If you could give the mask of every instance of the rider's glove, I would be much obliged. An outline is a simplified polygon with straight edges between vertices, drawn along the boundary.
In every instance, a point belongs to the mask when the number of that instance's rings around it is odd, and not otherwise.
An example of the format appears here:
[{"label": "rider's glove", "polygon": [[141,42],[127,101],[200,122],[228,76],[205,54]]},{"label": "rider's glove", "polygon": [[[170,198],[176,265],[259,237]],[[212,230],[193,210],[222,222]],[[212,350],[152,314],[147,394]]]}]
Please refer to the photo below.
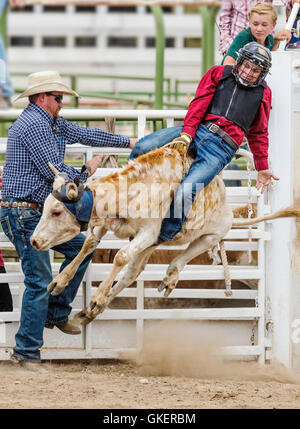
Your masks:
[{"label": "rider's glove", "polygon": [[192,139],[193,138],[189,135],[185,133],[181,133],[180,137],[175,138],[171,143],[171,147],[174,149],[181,151],[187,152],[190,142],[191,144]]}]

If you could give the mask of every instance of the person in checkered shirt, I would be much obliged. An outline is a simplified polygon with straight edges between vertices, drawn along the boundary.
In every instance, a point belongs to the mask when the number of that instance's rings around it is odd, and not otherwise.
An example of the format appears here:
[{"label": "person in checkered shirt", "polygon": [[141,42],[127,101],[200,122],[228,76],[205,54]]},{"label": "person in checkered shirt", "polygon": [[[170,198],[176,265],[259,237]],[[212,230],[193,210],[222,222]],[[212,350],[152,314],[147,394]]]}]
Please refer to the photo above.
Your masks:
[{"label": "person in checkered shirt", "polygon": [[[47,287],[53,280],[49,252],[36,250],[31,246],[30,238],[42,215],[43,203],[53,188],[54,174],[49,166],[49,162],[62,174],[66,174],[70,180],[78,179],[82,183],[96,171],[102,160],[102,155],[97,156],[86,162],[86,171],[82,172],[64,163],[66,145],[78,143],[96,147],[111,147],[132,148],[136,140],[110,133],[98,128],[91,128],[77,125],[64,119],[60,114],[65,94],[78,97],[77,93],[67,86],[57,71],[44,71],[28,75],[28,87],[16,100],[28,97],[29,104],[9,129],[5,164],[3,168],[2,181],[2,197],[0,213],[0,221],[4,232],[16,248],[22,267],[25,289],[23,295],[19,330],[15,337],[16,343],[11,356],[11,362],[26,368],[34,367],[41,362],[40,350],[43,344],[43,335],[44,327],[51,329],[55,327],[66,334],[78,335],[82,332],[79,327],[69,319],[72,308],[71,306],[93,254],[88,255],[79,267],[75,275],[64,292],[57,296],[50,295]],[[61,272],[77,255],[81,249],[86,237],[81,233],[72,239],[53,248],[65,257],[60,268]]]}]

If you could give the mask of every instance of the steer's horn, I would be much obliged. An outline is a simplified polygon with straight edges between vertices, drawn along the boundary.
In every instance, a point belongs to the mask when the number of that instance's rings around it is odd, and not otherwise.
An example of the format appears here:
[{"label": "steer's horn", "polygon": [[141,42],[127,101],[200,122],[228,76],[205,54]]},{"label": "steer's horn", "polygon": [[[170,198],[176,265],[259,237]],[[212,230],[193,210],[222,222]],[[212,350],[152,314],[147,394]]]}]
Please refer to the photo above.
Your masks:
[{"label": "steer's horn", "polygon": [[56,191],[60,191],[63,185],[65,185],[68,180],[69,180],[67,174],[63,172],[59,172],[51,163],[52,162],[48,162],[48,164],[50,168],[55,175],[55,177],[53,185],[53,190]]},{"label": "steer's horn", "polygon": [[50,168],[55,175],[56,177],[59,173],[59,171],[50,163],[52,162],[48,162],[48,164]]}]

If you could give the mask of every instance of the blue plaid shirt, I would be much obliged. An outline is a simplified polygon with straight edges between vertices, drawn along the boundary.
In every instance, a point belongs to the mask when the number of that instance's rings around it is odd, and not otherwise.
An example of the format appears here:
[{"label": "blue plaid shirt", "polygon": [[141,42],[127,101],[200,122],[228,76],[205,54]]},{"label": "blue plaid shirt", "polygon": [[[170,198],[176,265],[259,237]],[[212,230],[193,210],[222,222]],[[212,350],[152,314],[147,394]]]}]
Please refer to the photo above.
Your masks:
[{"label": "blue plaid shirt", "polygon": [[[64,163],[66,144],[80,143],[85,145],[99,147],[105,146],[127,148],[130,142],[128,137],[112,134],[97,128],[93,129],[76,125],[60,117],[56,121],[43,109],[37,105],[30,103],[10,128],[8,134],[6,162],[3,168],[2,179],[2,200],[13,199],[31,202],[43,203],[52,190],[54,175],[48,165],[49,160],[56,167],[58,171],[67,173],[72,181],[80,172]],[[84,172],[82,181],[86,181],[88,172]]]}]

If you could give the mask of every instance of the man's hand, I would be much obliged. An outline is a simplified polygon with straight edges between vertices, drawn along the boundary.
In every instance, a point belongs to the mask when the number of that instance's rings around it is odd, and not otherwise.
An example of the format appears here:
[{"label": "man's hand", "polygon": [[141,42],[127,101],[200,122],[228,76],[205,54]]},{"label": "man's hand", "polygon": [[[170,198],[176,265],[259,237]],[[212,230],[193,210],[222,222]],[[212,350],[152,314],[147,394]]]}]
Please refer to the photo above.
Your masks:
[{"label": "man's hand", "polygon": [[267,185],[268,187],[269,183],[270,185],[271,179],[278,180],[280,179],[274,175],[271,170],[262,170],[258,172],[258,174],[256,184],[256,188],[257,190],[261,190],[261,193],[262,195]]},{"label": "man's hand", "polygon": [[278,32],[274,35],[274,39],[276,42],[276,40],[280,41],[285,40],[288,42],[289,42],[292,36],[291,31],[286,29],[285,29]]},{"label": "man's hand", "polygon": [[139,139],[130,139],[130,143],[129,147],[132,149]]},{"label": "man's hand", "polygon": [[292,36],[291,31],[285,29],[278,32],[274,35],[274,44],[272,50],[273,51],[277,50],[279,46],[281,41],[285,40],[287,44],[289,42]]},{"label": "man's hand", "polygon": [[21,8],[25,7],[25,0],[9,0],[9,4],[11,8]]},{"label": "man's hand", "polygon": [[89,172],[88,177],[92,176],[100,165],[103,159],[104,155],[99,155],[93,158],[85,164],[90,169]]}]

